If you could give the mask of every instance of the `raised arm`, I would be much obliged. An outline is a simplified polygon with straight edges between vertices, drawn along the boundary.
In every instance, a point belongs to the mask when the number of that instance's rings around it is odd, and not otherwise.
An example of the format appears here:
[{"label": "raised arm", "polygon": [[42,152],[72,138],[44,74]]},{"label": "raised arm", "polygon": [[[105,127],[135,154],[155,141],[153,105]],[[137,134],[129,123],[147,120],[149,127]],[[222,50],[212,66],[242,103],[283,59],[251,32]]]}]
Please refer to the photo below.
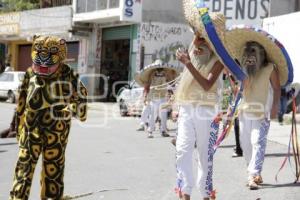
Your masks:
[{"label": "raised arm", "polygon": [[212,86],[215,82],[222,71],[224,67],[219,61],[216,62],[213,67],[209,73],[207,77],[202,76],[198,70],[194,67],[190,60],[188,53],[186,52],[177,51],[176,53],[177,59],[185,65],[198,83],[199,83],[204,90],[208,91]]}]

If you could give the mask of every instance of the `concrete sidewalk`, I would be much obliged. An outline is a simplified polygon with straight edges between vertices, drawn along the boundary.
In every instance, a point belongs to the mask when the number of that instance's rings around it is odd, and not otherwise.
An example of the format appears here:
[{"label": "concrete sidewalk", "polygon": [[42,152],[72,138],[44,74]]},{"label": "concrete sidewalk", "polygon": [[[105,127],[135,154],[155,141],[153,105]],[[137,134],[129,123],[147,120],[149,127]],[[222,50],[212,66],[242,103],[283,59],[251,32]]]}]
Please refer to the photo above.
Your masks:
[{"label": "concrete sidewalk", "polygon": [[[268,137],[268,140],[281,144],[286,145],[290,144],[289,143],[291,132],[292,125],[291,123],[292,115],[290,114],[286,114],[284,117],[284,121],[283,125],[280,125],[277,120],[271,121],[270,129]],[[296,117],[296,122],[297,122],[296,126],[298,131],[298,135],[299,135],[300,121],[300,114],[297,114]],[[299,136],[298,138],[299,142],[300,142]]]}]

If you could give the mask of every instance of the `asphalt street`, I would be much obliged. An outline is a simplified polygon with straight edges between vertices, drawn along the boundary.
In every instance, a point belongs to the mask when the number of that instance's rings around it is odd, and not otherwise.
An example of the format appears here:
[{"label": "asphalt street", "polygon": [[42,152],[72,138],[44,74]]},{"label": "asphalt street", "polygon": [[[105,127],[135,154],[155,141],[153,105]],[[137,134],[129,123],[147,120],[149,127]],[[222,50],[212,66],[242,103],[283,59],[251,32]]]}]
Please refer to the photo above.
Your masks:
[{"label": "asphalt street", "polygon": [[[81,123],[74,119],[66,154],[65,185],[65,195],[75,199],[98,200],[178,200],[174,192],[176,174],[175,165],[175,149],[170,142],[171,138],[163,138],[156,132],[154,139],[148,139],[145,133],[136,131],[139,122],[137,118],[127,117],[119,117],[118,108],[115,104],[98,104],[90,105],[87,123]],[[231,134],[225,141],[216,153],[214,167],[214,186],[217,192],[217,199],[224,200],[300,200],[300,184],[293,184],[294,176],[292,168],[287,164],[279,175],[278,183],[275,179],[275,175],[281,164],[287,152],[287,147],[280,139],[268,141],[266,156],[263,173],[264,184],[259,190],[251,191],[246,187],[247,174],[244,158],[232,158],[232,149],[234,145],[234,134]],[[0,139],[0,200],[7,200],[12,183],[14,168],[18,152],[18,145],[16,139]],[[8,127],[15,104],[0,103],[0,130]],[[41,163],[39,163],[35,173],[31,191],[31,200],[39,200],[39,182]],[[274,130],[271,125],[270,135],[288,135],[290,131],[289,126],[278,127],[274,125]],[[171,130],[171,135],[175,135],[175,124],[169,122],[168,126]],[[195,188],[191,199],[200,199],[199,194]]]}]

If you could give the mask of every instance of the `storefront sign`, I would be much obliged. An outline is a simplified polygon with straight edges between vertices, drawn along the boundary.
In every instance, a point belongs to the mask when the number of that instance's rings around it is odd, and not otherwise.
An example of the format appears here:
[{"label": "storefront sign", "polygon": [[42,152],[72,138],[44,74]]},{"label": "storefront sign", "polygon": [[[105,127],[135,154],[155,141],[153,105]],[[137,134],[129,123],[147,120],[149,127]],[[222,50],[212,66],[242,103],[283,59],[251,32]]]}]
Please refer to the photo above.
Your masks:
[{"label": "storefront sign", "polygon": [[144,0],[122,0],[120,1],[121,5],[122,12],[121,17],[121,21],[126,21],[141,22],[142,18],[142,1]]},{"label": "storefront sign", "polygon": [[14,35],[19,34],[19,28],[20,18],[20,14],[18,13],[8,13],[6,14],[0,14],[0,35]]},{"label": "storefront sign", "polygon": [[258,26],[260,27],[262,23],[262,19],[269,16],[269,12],[270,0],[204,0],[205,3],[209,10],[213,12],[219,12],[223,13],[226,17],[227,18],[226,25],[229,26],[235,24],[241,24]]}]

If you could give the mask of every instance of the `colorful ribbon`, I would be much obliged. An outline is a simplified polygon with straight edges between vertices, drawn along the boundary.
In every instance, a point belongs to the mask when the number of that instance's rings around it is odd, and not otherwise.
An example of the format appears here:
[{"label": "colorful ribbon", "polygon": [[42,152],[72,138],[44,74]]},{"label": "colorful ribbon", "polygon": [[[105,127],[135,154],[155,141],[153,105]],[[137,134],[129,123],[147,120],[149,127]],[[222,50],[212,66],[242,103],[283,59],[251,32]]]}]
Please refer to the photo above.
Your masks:
[{"label": "colorful ribbon", "polygon": [[242,97],[243,88],[243,84],[241,84],[239,91],[236,95],[236,97],[235,102],[231,110],[227,115],[227,119],[228,119],[224,125],[224,128],[221,134],[218,138],[214,147],[215,153],[216,151],[216,150],[220,145],[222,142],[228,135],[232,127],[234,120],[234,119],[237,115],[238,110],[237,108]]},{"label": "colorful ribbon", "polygon": [[[290,158],[291,156],[291,152],[293,153],[292,156],[293,155],[295,163],[295,175],[296,179],[295,179],[294,183],[296,183],[299,181],[300,175],[300,146],[299,146],[297,130],[296,123],[296,109],[297,111],[296,102],[296,98],[293,94],[292,111],[292,126],[289,143],[288,147],[288,151],[286,156],[283,161],[276,175],[275,174],[275,178],[276,182],[278,180],[278,176],[280,172],[284,167],[287,161],[289,161],[289,163],[292,169],[292,163]],[[292,148],[292,152],[291,150]]]},{"label": "colorful ribbon", "polygon": [[199,12],[200,16],[200,20],[202,21],[208,36],[214,48],[224,64],[238,80],[242,81],[246,78],[246,74],[244,73],[240,67],[229,54],[223,44],[218,35],[210,17],[208,13],[208,8],[204,6],[203,8],[204,4],[202,0],[196,0],[195,5]]}]

